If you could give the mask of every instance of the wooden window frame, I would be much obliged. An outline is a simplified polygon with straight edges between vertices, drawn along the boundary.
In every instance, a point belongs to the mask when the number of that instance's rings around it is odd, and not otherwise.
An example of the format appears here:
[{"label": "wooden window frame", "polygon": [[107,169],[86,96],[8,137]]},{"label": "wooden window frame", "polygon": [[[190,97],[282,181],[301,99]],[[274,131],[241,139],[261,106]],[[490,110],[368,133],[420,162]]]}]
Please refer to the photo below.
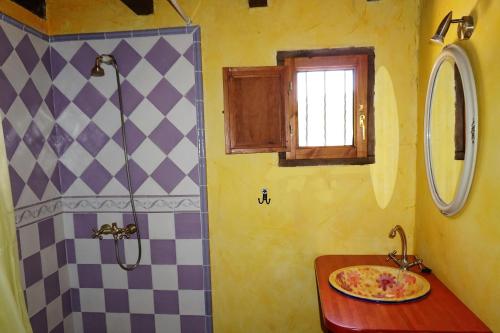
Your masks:
[{"label": "wooden window frame", "polygon": [[[345,49],[333,49],[290,51],[278,52],[277,57],[278,65],[285,66],[288,72],[288,76],[291,80],[288,99],[288,118],[290,133],[290,143],[288,151],[279,153],[279,167],[321,165],[354,164],[359,165],[375,163],[374,153],[375,147],[374,124],[374,48],[347,48]],[[297,94],[295,89],[297,85],[297,72],[317,70],[331,70],[334,69],[355,69],[354,86],[355,93],[354,106],[354,144],[350,146],[322,147],[298,147],[298,139]],[[362,139],[362,133],[359,123],[360,109],[366,117],[365,140]]]}]

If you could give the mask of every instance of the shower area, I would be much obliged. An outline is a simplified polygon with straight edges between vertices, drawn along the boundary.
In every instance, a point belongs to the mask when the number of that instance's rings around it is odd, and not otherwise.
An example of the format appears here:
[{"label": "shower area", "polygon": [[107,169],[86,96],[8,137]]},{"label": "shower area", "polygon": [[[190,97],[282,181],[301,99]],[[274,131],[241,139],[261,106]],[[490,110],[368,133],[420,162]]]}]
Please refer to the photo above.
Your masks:
[{"label": "shower area", "polygon": [[[206,176],[200,38],[199,26],[177,28],[76,35],[46,36],[0,13],[0,115],[4,134],[15,213],[22,283],[29,317],[34,332],[118,332],[185,332],[192,333],[212,331]],[[136,223],[140,231],[141,259],[136,269],[124,270],[117,263],[114,238],[109,234],[95,235],[105,225],[125,228]],[[116,244],[124,265],[134,265],[139,255],[137,233],[132,233],[129,238],[119,239]],[[90,75],[100,55],[112,55],[118,65],[122,95],[118,91],[114,68],[106,65],[108,58],[101,58],[106,75],[99,77]],[[124,146],[119,100],[123,99],[123,123],[126,135],[126,148]],[[124,147],[128,153],[128,167],[124,160]]]}]

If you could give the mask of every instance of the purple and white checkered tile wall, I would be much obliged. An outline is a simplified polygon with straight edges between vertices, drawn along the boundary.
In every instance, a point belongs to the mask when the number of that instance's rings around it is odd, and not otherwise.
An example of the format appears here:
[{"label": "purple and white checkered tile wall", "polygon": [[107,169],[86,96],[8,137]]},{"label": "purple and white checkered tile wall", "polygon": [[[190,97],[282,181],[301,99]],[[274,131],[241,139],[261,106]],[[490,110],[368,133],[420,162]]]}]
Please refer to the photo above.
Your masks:
[{"label": "purple and white checkered tile wall", "polygon": [[[212,332],[207,210],[202,89],[199,31],[197,27],[144,31],[49,37],[41,35],[0,14],[0,41],[9,47],[0,50],[0,103],[15,207],[22,275],[29,315],[35,332]],[[112,53],[118,60],[122,76],[133,189],[137,197],[142,235],[143,260],[137,271],[123,272],[115,263],[113,241],[89,239],[90,230],[105,223],[117,222],[120,226],[131,222],[130,206],[127,201],[116,87],[112,68],[105,68],[109,74],[103,78],[91,78],[89,72],[97,54]],[[126,261],[132,263],[137,253],[137,240],[128,240],[119,245]]]}]

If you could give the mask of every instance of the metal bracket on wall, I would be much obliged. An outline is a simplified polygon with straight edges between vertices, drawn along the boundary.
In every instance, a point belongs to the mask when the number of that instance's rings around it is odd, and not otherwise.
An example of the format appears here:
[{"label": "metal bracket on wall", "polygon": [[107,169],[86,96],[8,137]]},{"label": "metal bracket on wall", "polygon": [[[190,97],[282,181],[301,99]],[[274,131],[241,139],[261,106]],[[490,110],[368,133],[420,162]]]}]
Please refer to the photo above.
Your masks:
[{"label": "metal bracket on wall", "polygon": [[261,190],[262,194],[262,198],[260,199],[259,197],[258,202],[260,204],[261,204],[265,203],[269,205],[271,201],[271,199],[267,197],[268,193],[268,190],[264,188],[264,189]]}]

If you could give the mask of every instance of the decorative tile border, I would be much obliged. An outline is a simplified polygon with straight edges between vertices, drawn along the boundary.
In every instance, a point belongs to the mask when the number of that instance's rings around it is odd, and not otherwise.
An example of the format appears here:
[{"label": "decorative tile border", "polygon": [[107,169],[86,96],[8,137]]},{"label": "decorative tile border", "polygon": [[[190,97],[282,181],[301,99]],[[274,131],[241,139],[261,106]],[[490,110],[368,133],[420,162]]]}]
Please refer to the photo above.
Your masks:
[{"label": "decorative tile border", "polygon": [[[64,197],[55,199],[16,209],[15,213],[16,217],[16,227],[19,228],[44,219],[49,218],[62,213],[79,213],[83,212],[102,213],[125,213],[131,211],[129,198],[125,196],[95,197],[89,196],[87,197]],[[138,212],[187,212],[200,210],[200,196],[153,196],[139,197],[135,196],[135,204]]]}]

